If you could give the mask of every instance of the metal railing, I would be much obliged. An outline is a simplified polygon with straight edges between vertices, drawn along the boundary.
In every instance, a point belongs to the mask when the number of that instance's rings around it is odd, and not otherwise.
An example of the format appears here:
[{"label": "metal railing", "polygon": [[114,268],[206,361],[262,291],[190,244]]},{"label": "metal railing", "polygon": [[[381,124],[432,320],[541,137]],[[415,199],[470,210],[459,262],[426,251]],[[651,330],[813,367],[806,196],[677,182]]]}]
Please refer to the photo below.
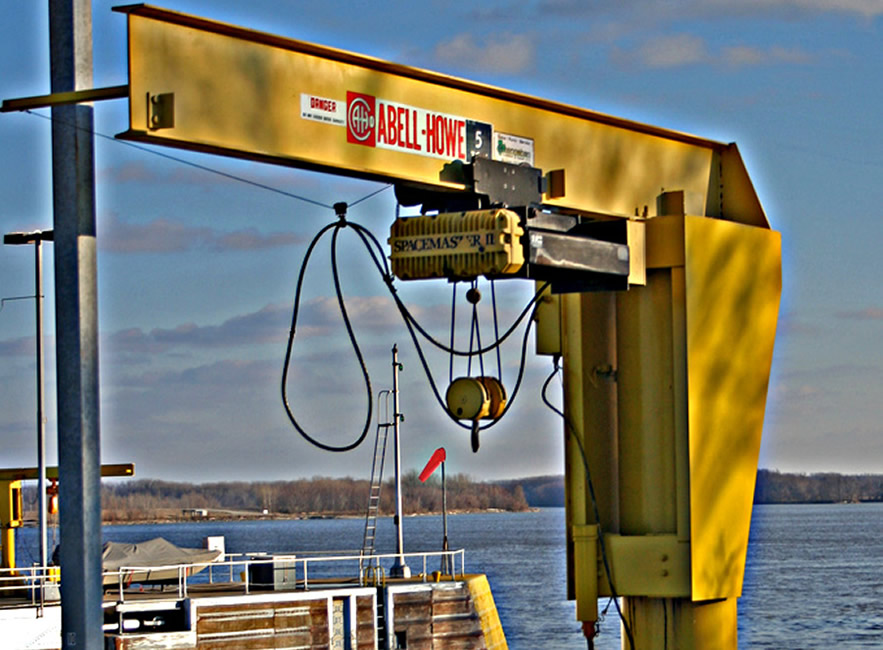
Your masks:
[{"label": "metal railing", "polygon": [[25,566],[12,569],[6,568],[0,568],[0,599],[7,599],[18,605],[29,604],[38,608],[38,616],[41,615],[42,608],[46,602],[57,602],[59,598],[60,576],[59,567],[35,564],[29,567]]},{"label": "metal railing", "polygon": [[[116,570],[103,572],[102,578],[105,589],[111,591],[119,602],[125,602],[127,591],[132,585],[152,585],[175,586],[175,591],[170,593],[163,590],[163,597],[186,599],[193,585],[233,586],[247,593],[259,589],[306,590],[348,585],[371,586],[385,584],[389,569],[401,555],[395,554],[378,554],[368,555],[347,552],[315,554],[278,554],[253,552],[225,554],[213,562],[173,564],[158,566],[123,566]],[[34,566],[0,570],[0,598],[41,607],[47,599],[47,589],[58,594],[60,575],[59,567]],[[422,572],[414,578],[423,581],[462,578],[465,573],[465,550],[406,553],[404,557],[414,566],[422,566]],[[443,558],[447,558],[450,572],[433,571],[431,566],[440,566]],[[280,574],[285,584],[280,587],[276,581]],[[265,581],[268,571],[272,577],[269,582]]]}]

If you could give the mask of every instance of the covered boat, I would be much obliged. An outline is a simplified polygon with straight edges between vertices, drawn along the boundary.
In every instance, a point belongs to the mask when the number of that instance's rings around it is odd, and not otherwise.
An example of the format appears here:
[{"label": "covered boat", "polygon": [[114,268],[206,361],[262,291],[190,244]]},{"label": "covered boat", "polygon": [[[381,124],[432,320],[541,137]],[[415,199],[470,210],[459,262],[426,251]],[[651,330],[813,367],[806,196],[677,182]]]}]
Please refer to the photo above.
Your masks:
[{"label": "covered boat", "polygon": [[208,564],[221,558],[223,554],[221,550],[178,547],[164,538],[158,537],[144,542],[130,543],[107,542],[103,545],[102,560],[105,585],[118,585],[121,579],[124,584],[153,582],[176,581],[183,575],[192,575],[199,572]]}]

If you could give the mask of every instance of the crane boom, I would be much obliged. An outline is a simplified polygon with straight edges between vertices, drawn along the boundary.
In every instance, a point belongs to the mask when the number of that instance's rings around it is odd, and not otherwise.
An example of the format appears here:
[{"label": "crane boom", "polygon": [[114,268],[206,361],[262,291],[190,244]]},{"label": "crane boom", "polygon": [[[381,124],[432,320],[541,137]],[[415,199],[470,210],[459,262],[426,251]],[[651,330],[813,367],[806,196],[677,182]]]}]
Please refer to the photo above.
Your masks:
[{"label": "crane boom", "polygon": [[683,190],[690,212],[763,227],[770,227],[735,146],[444,75],[141,4],[118,8],[128,18],[130,124],[124,138],[390,182],[455,189],[461,186],[439,179],[442,163],[479,156],[550,170],[566,170],[568,188],[563,196],[545,195],[547,204],[582,212],[624,216],[654,214],[660,188]]}]

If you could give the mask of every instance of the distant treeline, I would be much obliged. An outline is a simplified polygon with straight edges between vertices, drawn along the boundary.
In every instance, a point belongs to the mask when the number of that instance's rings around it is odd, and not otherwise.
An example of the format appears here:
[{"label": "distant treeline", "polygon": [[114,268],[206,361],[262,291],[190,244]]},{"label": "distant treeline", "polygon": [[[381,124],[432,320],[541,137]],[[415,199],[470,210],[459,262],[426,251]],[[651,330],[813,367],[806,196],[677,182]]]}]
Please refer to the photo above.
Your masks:
[{"label": "distant treeline", "polygon": [[[102,502],[105,521],[120,522],[149,520],[175,513],[179,516],[186,511],[206,510],[211,514],[261,513],[265,508],[270,515],[293,516],[331,515],[363,515],[367,506],[369,481],[346,478],[315,477],[291,481],[261,482],[225,482],[198,484],[152,480],[116,481],[102,485]],[[762,469],[758,471],[754,500],[757,504],[883,501],[883,475],[845,475],[833,473],[797,474]],[[447,499],[449,512],[490,510],[523,511],[531,507],[560,507],[564,505],[564,476],[544,476],[493,482],[477,482],[463,474],[447,477]],[[422,484],[413,470],[403,476],[403,508],[406,514],[436,513],[442,510],[441,482],[436,475]],[[394,512],[394,485],[390,479],[381,487],[381,513],[387,517]],[[26,509],[32,509],[36,501],[36,490],[28,485],[25,489]]]},{"label": "distant treeline", "polygon": [[[761,469],[757,476],[754,498],[754,503],[763,504],[792,503],[826,503],[872,501],[883,501],[883,474],[847,475],[832,473],[800,474]],[[564,505],[564,484],[562,476],[544,476],[501,482],[508,488],[520,485],[530,507],[555,507]]]},{"label": "distant treeline", "polygon": [[[199,510],[259,513],[266,509],[270,514],[288,516],[337,515],[363,515],[367,507],[370,481],[347,478],[314,477],[310,479],[269,482],[226,482],[197,484],[149,480],[121,481],[102,485],[102,506],[105,521],[140,521],[153,518],[158,512]],[[494,483],[476,482],[464,475],[447,476],[447,506],[449,512],[498,509],[509,511],[523,511],[528,509],[528,504],[519,485],[506,486]],[[421,483],[415,471],[402,475],[404,514],[442,512],[442,492],[440,480],[433,476],[425,483]],[[392,515],[395,509],[394,484],[391,479],[382,485],[380,503],[382,515]]]},{"label": "distant treeline", "polygon": [[[826,503],[872,501],[883,501],[883,475],[847,475],[832,473],[800,474],[761,469],[757,476],[754,498],[754,503],[763,504],[792,503]],[[559,507],[564,505],[564,482],[562,476],[543,476],[539,477],[506,481],[500,483],[509,489],[520,486],[530,507]]]},{"label": "distant treeline", "polygon": [[556,476],[552,475],[502,481],[498,484],[509,489],[521,488],[529,507],[564,507],[564,481],[563,476]]},{"label": "distant treeline", "polygon": [[796,474],[784,473],[774,470],[759,470],[755,489],[754,502],[766,504],[785,503],[826,503],[872,501],[883,501],[883,475],[845,475],[834,473]]}]

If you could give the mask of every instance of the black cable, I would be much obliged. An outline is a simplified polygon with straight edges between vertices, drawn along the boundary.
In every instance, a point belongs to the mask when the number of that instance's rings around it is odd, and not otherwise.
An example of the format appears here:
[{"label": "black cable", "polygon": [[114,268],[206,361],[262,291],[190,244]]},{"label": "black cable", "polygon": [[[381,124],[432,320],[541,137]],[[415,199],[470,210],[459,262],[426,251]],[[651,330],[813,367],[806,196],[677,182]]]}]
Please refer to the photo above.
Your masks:
[{"label": "black cable", "polygon": [[[452,296],[451,319],[451,339],[450,348],[454,349],[456,317],[456,289],[457,283],[455,280],[452,284]],[[453,372],[454,354],[449,354],[449,383],[453,383]]]},{"label": "black cable", "polygon": [[[343,452],[351,450],[360,445],[368,433],[373,413],[372,387],[367,369],[348,317],[336,268],[336,240],[338,231],[347,225],[344,220],[326,225],[315,236],[308,247],[298,276],[290,331],[286,351],[282,374],[281,389],[283,404],[290,421],[301,436],[318,448],[332,452]],[[332,267],[338,303],[352,346],[360,363],[365,383],[368,400],[368,406],[365,424],[361,433],[353,442],[347,445],[337,446],[324,443],[311,436],[298,422],[293,413],[288,400],[287,389],[287,380],[299,313],[304,276],[314,249],[322,237],[331,229],[334,229],[332,240]]]},{"label": "black cable", "polygon": [[[499,340],[499,333],[498,316],[495,291],[495,280],[490,279],[492,302],[492,308],[494,324],[494,332],[495,340]],[[497,354],[498,378],[502,383],[502,374],[501,353],[499,345],[496,350]]]},{"label": "black cable", "polygon": [[[482,348],[480,326],[478,309],[478,305],[477,301],[474,305],[473,316],[476,334],[476,343],[479,350]],[[483,360],[483,353],[479,352],[478,354],[479,362],[480,376],[485,377],[485,370]],[[477,280],[475,280],[473,285],[475,288],[478,293],[477,284]],[[499,345],[497,349],[499,352]]]},{"label": "black cable", "polygon": [[401,301],[396,297],[396,301],[403,315],[406,319],[411,321],[417,331],[430,343],[437,348],[449,354],[460,356],[470,356],[474,354],[481,354],[489,352],[496,349],[505,342],[520,325],[525,316],[529,313],[536,302],[538,302],[549,283],[545,283],[535,294],[505,333],[494,342],[486,347],[473,351],[467,351],[457,350],[452,347],[449,347],[437,340],[422,327],[416,321]]},{"label": "black cable", "polygon": [[[318,232],[307,248],[298,277],[290,331],[284,361],[281,388],[283,403],[287,414],[294,427],[307,441],[321,449],[334,452],[345,452],[353,449],[362,443],[368,433],[373,412],[370,377],[348,317],[337,268],[336,245],[337,234],[341,228],[348,227],[357,233],[386,285],[406,325],[431,388],[433,395],[444,413],[456,424],[465,429],[473,429],[473,423],[465,424],[451,414],[439,391],[417,335],[418,331],[432,341],[418,323],[399,297],[383,250],[376,237],[368,230],[359,224],[347,221],[342,214],[339,221],[327,225]],[[361,367],[368,397],[368,406],[365,424],[357,439],[348,445],[338,446],[323,443],[307,433],[294,416],[287,395],[287,382],[293,347],[305,273],[314,249],[320,239],[331,229],[334,229],[332,240],[332,268],[338,304],[350,341]],[[510,335],[529,311],[530,317],[523,336],[518,375],[512,393],[499,417],[476,429],[482,431],[497,424],[513,405],[522,383],[526,362],[527,345],[539,298],[548,285],[544,285],[529,302],[505,336]],[[499,347],[503,340],[498,340],[493,345],[471,352],[476,354]],[[451,354],[467,355],[451,348]]]},{"label": "black cable", "polygon": [[390,290],[394,292],[396,290],[391,285],[393,277],[390,272],[388,262],[385,254],[379,242],[370,231],[359,224],[354,222],[347,222],[347,225],[353,229],[359,236],[363,242],[376,267]]},{"label": "black cable", "polygon": [[394,276],[390,273],[388,263],[381,245],[374,235],[368,230],[359,224],[350,221],[346,224],[356,230],[369,250],[373,247],[377,249],[383,262],[382,266],[376,256],[371,252],[372,259],[380,272],[400,312],[405,320],[428,341],[437,348],[449,354],[468,357],[474,354],[481,354],[496,349],[505,342],[518,327],[526,316],[540,299],[544,291],[549,287],[550,283],[545,283],[536,291],[534,295],[506,332],[491,345],[474,351],[467,351],[457,350],[438,341],[419,324],[398,296],[397,291],[393,284]]},{"label": "black cable", "polygon": [[477,280],[473,278],[470,290],[467,294],[467,297],[472,304],[472,310],[470,327],[469,348],[469,353],[467,368],[467,376],[471,376],[472,358],[477,354],[480,366],[479,376],[484,376],[483,355],[479,352],[474,352],[474,344],[477,342],[478,349],[481,350],[481,343],[478,313],[478,298],[475,296],[480,296],[477,287]]},{"label": "black cable", "polygon": [[21,296],[9,297],[0,299],[0,312],[4,307],[6,302],[22,300],[27,299],[33,299],[37,297],[36,295],[30,295],[26,296]]},{"label": "black cable", "polygon": [[348,204],[350,208],[373,197],[393,187],[392,183],[387,185],[369,193],[361,198]]},{"label": "black cable", "polygon": [[561,417],[565,424],[565,431],[576,443],[579,450],[584,470],[598,532],[598,536],[603,564],[613,600],[629,641],[630,647],[634,650],[635,646],[631,630],[629,625],[621,610],[608,561],[598,505],[589,466],[583,445],[575,429],[567,415],[552,404],[547,397],[547,389],[552,380],[560,372],[559,359],[557,355],[553,360],[554,368],[543,384],[540,397],[546,406]]},{"label": "black cable", "polygon": [[[382,248],[374,235],[364,227],[353,222],[348,222],[349,226],[356,230],[371,253],[373,261],[380,272],[402,316],[413,342],[435,398],[441,408],[455,424],[465,429],[472,429],[472,424],[465,424],[458,420],[448,411],[447,406],[438,389],[417,336],[418,331],[438,347],[451,353],[466,356],[466,353],[450,349],[434,341],[422,328],[401,300],[393,283],[394,277],[389,273],[386,258],[382,256]],[[512,406],[518,393],[523,378],[526,361],[527,342],[541,294],[548,288],[549,283],[545,283],[535,294],[502,339],[484,349],[488,351],[499,346],[515,329],[529,312],[530,319],[524,333],[518,374],[512,394],[499,418],[480,427],[479,430],[485,430],[499,422]],[[380,253],[384,263],[382,266],[371,249],[373,245]]]},{"label": "black cable", "polygon": [[[488,429],[496,425],[510,409],[514,403],[523,379],[526,362],[527,345],[535,311],[537,307],[535,304],[529,322],[525,329],[522,344],[520,363],[515,385],[511,396],[507,401],[506,405],[498,418],[478,427],[479,432]],[[454,423],[463,428],[469,430],[473,428],[472,423],[466,424],[457,419],[448,411],[447,407],[438,390],[423,352],[410,321],[406,320],[405,322],[417,350],[422,366],[430,384],[433,394],[442,409]]]}]

